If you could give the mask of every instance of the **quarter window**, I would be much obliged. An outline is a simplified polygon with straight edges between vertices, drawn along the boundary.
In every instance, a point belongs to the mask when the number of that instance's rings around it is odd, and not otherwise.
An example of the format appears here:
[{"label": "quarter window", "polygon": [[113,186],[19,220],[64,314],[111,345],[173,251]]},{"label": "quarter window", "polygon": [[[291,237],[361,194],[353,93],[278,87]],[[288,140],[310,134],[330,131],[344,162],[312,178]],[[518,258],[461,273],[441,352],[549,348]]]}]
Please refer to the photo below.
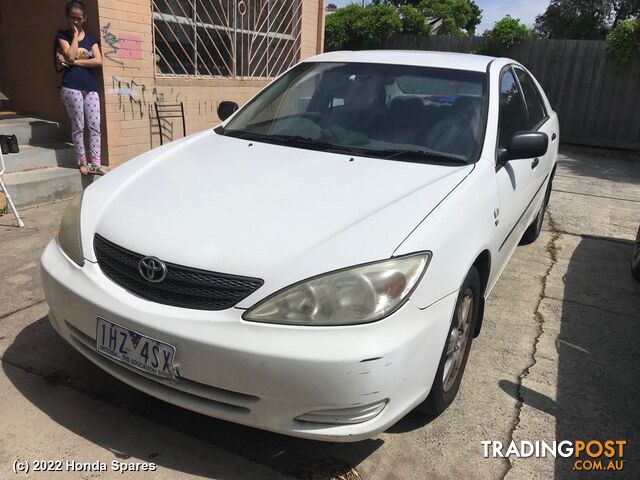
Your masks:
[{"label": "quarter window", "polygon": [[527,106],[528,114],[528,128],[532,129],[547,116],[543,101],[539,91],[527,73],[520,69],[515,69],[519,81],[523,91]]},{"label": "quarter window", "polygon": [[511,138],[516,131],[527,130],[527,118],[523,96],[521,91],[511,69],[503,73],[500,83],[500,101],[499,124],[499,148],[506,148]]}]

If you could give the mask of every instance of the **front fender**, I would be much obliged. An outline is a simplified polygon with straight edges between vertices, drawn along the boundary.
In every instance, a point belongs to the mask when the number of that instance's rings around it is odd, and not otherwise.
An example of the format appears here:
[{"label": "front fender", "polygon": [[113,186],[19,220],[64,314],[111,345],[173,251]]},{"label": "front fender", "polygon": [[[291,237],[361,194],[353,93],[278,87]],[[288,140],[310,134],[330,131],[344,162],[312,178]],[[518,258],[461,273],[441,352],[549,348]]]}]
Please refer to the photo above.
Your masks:
[{"label": "front fender", "polygon": [[398,247],[394,252],[394,257],[421,250],[428,250],[434,253],[427,271],[420,284],[412,295],[412,300],[421,308],[425,308],[459,289],[468,271],[483,251],[487,250],[492,260],[491,239],[495,233],[494,210],[499,207],[499,196],[494,179],[495,170],[488,160],[480,159],[472,173],[436,207]]}]

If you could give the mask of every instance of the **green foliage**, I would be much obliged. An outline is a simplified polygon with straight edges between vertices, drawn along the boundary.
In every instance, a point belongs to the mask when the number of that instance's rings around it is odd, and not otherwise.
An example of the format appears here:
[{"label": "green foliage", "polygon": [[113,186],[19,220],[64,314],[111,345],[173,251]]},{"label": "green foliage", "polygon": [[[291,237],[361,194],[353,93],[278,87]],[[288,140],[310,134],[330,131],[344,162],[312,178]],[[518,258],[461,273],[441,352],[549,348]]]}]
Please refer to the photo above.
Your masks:
[{"label": "green foliage", "polygon": [[324,51],[334,51],[344,49],[349,40],[349,35],[347,31],[349,24],[349,19],[346,11],[348,7],[337,9],[336,12],[325,17],[325,27]]},{"label": "green foliage", "polygon": [[610,30],[626,19],[637,17],[640,13],[640,0],[552,0],[544,13],[536,17],[536,31],[542,36],[548,38],[586,39],[603,40]]},{"label": "green foliage", "polygon": [[402,25],[402,33],[422,35],[429,35],[431,31],[431,27],[426,22],[425,16],[413,6],[406,4],[408,5],[403,5],[398,8],[398,12]]},{"label": "green foliage", "polygon": [[325,23],[325,51],[373,49],[380,48],[388,38],[397,33],[406,33],[424,35],[431,35],[431,28],[426,21],[427,17],[443,17],[443,24],[438,31],[439,34],[473,34],[481,19],[482,11],[473,0],[373,0],[365,7],[355,4],[348,5],[327,16]]},{"label": "green foliage", "polygon": [[607,52],[617,61],[621,63],[629,63],[633,57],[640,48],[640,19],[629,19],[621,22],[608,34],[606,39],[607,43]]},{"label": "green foliage", "polygon": [[523,24],[521,23],[519,18],[513,18],[509,15],[507,15],[497,22],[491,30],[487,30],[484,34],[488,39],[491,44],[502,49],[507,49],[521,42],[526,39],[531,37],[533,32]]},{"label": "green foliage", "polygon": [[422,0],[418,5],[418,9],[426,17],[443,17],[443,24],[437,32],[439,34],[451,34],[455,35],[474,34],[476,26],[481,22],[482,11],[473,0]]},{"label": "green foliage", "polygon": [[481,23],[482,15],[482,9],[472,0],[468,3],[470,3],[471,10],[471,14],[466,25],[465,24],[465,29],[469,35],[475,35],[476,31],[476,27]]},{"label": "green foliage", "polygon": [[389,5],[381,4],[372,4],[365,7],[352,4],[338,10],[326,18],[325,37],[325,51],[340,50],[355,50],[379,48],[388,38],[402,30],[402,23],[395,8]]}]

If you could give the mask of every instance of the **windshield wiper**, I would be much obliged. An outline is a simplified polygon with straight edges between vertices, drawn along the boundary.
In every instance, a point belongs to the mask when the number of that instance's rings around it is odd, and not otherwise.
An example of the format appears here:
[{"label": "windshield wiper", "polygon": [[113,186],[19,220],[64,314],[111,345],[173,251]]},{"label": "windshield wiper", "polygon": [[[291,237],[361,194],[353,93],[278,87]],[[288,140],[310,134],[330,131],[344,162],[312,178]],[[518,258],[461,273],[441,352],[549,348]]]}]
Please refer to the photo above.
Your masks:
[{"label": "windshield wiper", "polygon": [[344,146],[319,139],[297,135],[291,135],[277,134],[273,135],[265,134],[243,130],[225,130],[224,135],[232,136],[238,138],[250,140],[263,141],[269,143],[284,144],[292,146],[298,146],[309,147],[322,150],[334,150],[339,153],[357,154],[358,150],[353,149]]},{"label": "windshield wiper", "polygon": [[467,161],[458,157],[441,153],[421,150],[384,149],[386,150],[371,150],[367,151],[367,154],[376,155],[384,159],[390,159],[397,158],[404,161],[427,162],[431,163],[436,162],[439,164],[449,164],[451,165],[468,164]]},{"label": "windshield wiper", "polygon": [[271,139],[275,141],[281,142],[285,142],[289,144],[296,145],[309,146],[329,149],[332,148],[340,148],[339,146],[329,142],[320,139],[316,139],[311,137],[307,137],[296,135],[266,135],[267,139]]},{"label": "windshield wiper", "polygon": [[336,153],[387,159],[392,159],[396,158],[403,161],[422,163],[433,163],[453,165],[467,164],[468,162],[461,158],[440,153],[421,150],[383,149],[370,149],[359,147],[352,147],[333,143],[320,139],[297,135],[275,134],[271,135],[245,130],[225,130],[222,134],[242,139],[261,141],[269,143],[282,144],[294,146],[308,147],[325,151],[332,151]]}]

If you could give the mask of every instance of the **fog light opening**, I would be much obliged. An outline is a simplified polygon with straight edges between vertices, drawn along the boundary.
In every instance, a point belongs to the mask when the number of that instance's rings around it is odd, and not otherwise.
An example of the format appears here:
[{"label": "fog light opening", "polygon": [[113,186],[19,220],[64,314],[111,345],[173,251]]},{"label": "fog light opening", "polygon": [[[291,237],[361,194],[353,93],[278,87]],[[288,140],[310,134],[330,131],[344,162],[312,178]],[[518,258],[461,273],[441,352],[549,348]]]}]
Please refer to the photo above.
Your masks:
[{"label": "fog light opening", "polygon": [[336,409],[321,410],[309,412],[295,418],[297,421],[313,423],[343,425],[358,424],[371,420],[380,414],[388,402],[388,398],[372,404]]}]

